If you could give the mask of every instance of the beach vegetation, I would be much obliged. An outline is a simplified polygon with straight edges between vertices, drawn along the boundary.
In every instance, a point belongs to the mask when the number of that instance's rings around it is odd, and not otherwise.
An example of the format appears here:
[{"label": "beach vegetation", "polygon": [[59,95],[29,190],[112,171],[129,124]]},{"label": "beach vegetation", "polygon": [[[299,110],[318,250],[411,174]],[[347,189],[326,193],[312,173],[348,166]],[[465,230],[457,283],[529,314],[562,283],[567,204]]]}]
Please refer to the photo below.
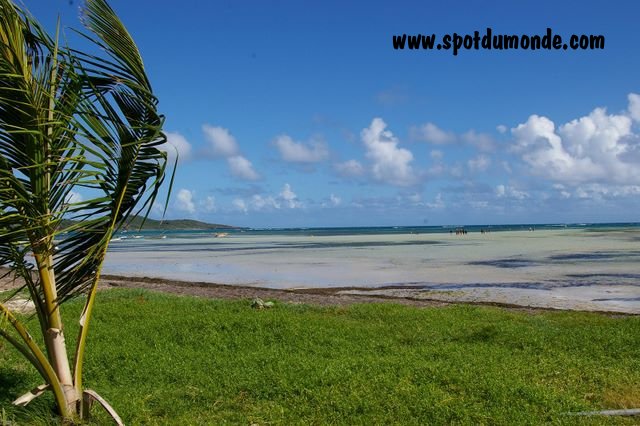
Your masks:
[{"label": "beach vegetation", "polygon": [[[442,307],[413,307],[387,303],[325,307],[277,302],[269,309],[252,309],[252,300],[218,300],[156,293],[134,289],[112,289],[101,292],[89,339],[92,349],[86,363],[87,381],[117,407],[126,424],[482,424],[527,425],[550,424],[637,424],[637,417],[581,417],[571,413],[636,407],[640,401],[637,384],[640,380],[640,316],[457,305]],[[36,401],[29,410],[8,405],[12,394],[37,378],[36,374],[16,352],[0,349],[0,407],[7,407],[6,418],[20,423],[48,425],[52,394]],[[63,314],[72,317],[81,313],[85,300],[77,299],[63,306]],[[107,415],[97,410],[92,421],[107,423]],[[78,324],[71,323],[69,329],[77,332]]]},{"label": "beach vegetation", "polygon": [[[25,284],[16,291],[0,298],[0,336],[30,363],[43,383],[13,402],[24,406],[43,393],[51,393],[60,417],[70,420],[87,414],[90,403],[95,400],[110,408],[95,392],[84,388],[83,370],[89,327],[101,269],[112,235],[137,213],[148,214],[165,176],[166,154],[159,148],[166,140],[161,130],[163,122],[138,49],[123,24],[104,0],[87,0],[82,9],[82,20],[87,33],[76,33],[87,50],[81,51],[67,46],[58,23],[54,37],[25,10],[9,0],[0,0],[0,265],[7,265]],[[27,323],[4,302],[25,291],[34,304],[36,322]],[[73,312],[78,320],[77,327],[68,327],[68,321],[63,322],[60,306],[80,294],[85,295],[82,310]],[[70,329],[78,335],[71,347],[67,342]],[[75,221],[68,227],[60,226],[64,218]]]}]

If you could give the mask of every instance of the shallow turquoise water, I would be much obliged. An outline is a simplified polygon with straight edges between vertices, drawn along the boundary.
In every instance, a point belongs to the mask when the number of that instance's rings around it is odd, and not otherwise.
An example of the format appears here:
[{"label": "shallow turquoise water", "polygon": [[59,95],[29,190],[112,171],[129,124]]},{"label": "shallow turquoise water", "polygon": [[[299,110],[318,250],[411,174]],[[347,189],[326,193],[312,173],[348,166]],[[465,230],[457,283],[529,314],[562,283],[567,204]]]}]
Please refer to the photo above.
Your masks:
[{"label": "shallow turquoise water", "polygon": [[640,311],[640,227],[627,225],[567,226],[536,226],[535,231],[524,225],[509,231],[506,226],[483,233],[477,228],[467,228],[468,234],[457,235],[445,228],[363,228],[349,233],[346,229],[245,230],[229,232],[224,238],[215,238],[215,232],[125,233],[124,239],[112,241],[104,272],[130,276],[149,276],[173,279],[281,288],[318,287],[403,287],[432,294],[453,291],[491,299],[492,295],[514,299],[522,295],[532,298],[548,298],[548,304],[562,305],[571,301],[615,308],[621,306]]}]

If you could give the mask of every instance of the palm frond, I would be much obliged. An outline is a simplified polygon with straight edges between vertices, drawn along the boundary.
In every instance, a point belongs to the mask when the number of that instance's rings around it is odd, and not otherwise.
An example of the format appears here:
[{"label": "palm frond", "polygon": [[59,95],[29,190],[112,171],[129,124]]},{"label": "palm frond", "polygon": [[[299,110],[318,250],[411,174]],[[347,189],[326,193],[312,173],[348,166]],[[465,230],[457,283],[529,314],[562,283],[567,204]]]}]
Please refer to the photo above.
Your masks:
[{"label": "palm frond", "polygon": [[[161,130],[165,118],[158,113],[158,101],[153,93],[137,48],[124,26],[104,0],[86,0],[82,20],[92,35],[86,35],[103,53],[83,53],[59,44],[59,36],[49,37],[36,20],[7,0],[0,0],[0,265],[9,265],[23,280],[35,305],[48,356],[44,354],[23,326],[1,302],[0,315],[10,320],[14,334],[0,328],[0,334],[32,362],[50,386],[62,415],[66,417],[73,413],[82,391],[82,363],[88,326],[101,268],[113,233],[132,216],[152,206],[164,179],[167,156],[158,147],[167,140]],[[60,304],[88,289],[88,295],[80,322],[72,377],[64,341]],[[73,188],[85,188],[82,200],[70,202]],[[62,219],[69,217],[81,220],[70,227],[61,230]]]},{"label": "palm frond", "polygon": [[[104,55],[82,53],[60,46],[26,16],[22,16],[23,28],[15,27],[15,16],[0,17],[0,23],[8,23],[0,37],[0,204],[14,211],[11,226],[0,224],[5,229],[16,229],[0,240],[0,244],[28,240],[33,250],[53,256],[56,279],[58,304],[95,284],[96,274],[103,261],[112,234],[131,216],[151,207],[165,176],[166,154],[157,148],[166,140],[161,131],[164,119],[157,111],[158,102],[152,91],[137,47],[114,11],[102,0],[88,0],[82,12],[82,21],[93,35],[84,35],[103,50]],[[91,197],[70,207],[68,201],[70,191],[76,186],[89,188]],[[81,218],[83,222],[63,233],[58,225],[63,217]],[[7,0],[0,0],[0,15],[17,13]],[[18,265],[23,259],[15,258],[16,252],[6,251],[0,258]],[[38,59],[29,62],[30,56]],[[55,81],[49,78],[55,73]]]}]

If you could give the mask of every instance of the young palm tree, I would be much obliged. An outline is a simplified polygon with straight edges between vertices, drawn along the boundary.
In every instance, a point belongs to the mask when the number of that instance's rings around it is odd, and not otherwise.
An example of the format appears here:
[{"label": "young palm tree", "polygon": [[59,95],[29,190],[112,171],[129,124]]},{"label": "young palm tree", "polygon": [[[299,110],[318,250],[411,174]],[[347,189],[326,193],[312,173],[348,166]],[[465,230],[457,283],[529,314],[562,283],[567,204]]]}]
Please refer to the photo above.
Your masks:
[{"label": "young palm tree", "polygon": [[[58,29],[54,38],[49,36],[35,19],[8,0],[0,0],[0,265],[8,265],[21,279],[35,305],[44,347],[31,337],[33,332],[4,304],[0,302],[0,335],[15,347],[39,372],[45,383],[17,400],[15,404],[25,404],[47,390],[52,391],[60,414],[66,419],[83,414],[82,401],[101,400],[94,392],[83,389],[82,371],[87,335],[101,269],[112,234],[132,215],[150,209],[164,177],[166,156],[158,147],[166,140],[161,131],[163,122],[137,47],[117,16],[104,0],[86,0],[81,19],[92,35],[83,35],[96,49],[86,53],[59,44]],[[80,330],[71,362],[65,339],[60,304],[80,294],[87,296],[80,320]],[[61,229],[62,218],[76,219],[70,227]],[[82,187],[82,201],[73,189]]]}]

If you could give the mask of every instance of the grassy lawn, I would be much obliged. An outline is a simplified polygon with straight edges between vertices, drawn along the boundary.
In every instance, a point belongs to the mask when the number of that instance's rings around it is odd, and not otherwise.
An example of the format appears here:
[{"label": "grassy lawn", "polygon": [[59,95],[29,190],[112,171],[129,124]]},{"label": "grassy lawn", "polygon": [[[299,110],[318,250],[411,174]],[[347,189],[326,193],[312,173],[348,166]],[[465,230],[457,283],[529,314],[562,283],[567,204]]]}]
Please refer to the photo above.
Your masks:
[{"label": "grassy lawn", "polygon": [[[279,304],[268,310],[251,310],[249,301],[216,301],[127,290],[112,290],[100,293],[90,335],[85,375],[86,386],[100,392],[115,408],[127,424],[542,424],[634,424],[638,418],[576,418],[561,413],[586,410],[640,408],[640,317],[612,317],[596,314],[562,312],[526,313],[486,307],[415,308],[389,304],[374,304],[332,308]],[[47,424],[50,420],[51,396],[41,397],[25,409],[11,407],[11,400],[42,382],[35,372],[4,340],[0,343],[0,420],[15,420],[19,424]],[[76,301],[65,306],[67,339],[74,339],[77,329],[68,318],[77,318],[82,304]],[[96,422],[102,423],[98,407]]]}]

